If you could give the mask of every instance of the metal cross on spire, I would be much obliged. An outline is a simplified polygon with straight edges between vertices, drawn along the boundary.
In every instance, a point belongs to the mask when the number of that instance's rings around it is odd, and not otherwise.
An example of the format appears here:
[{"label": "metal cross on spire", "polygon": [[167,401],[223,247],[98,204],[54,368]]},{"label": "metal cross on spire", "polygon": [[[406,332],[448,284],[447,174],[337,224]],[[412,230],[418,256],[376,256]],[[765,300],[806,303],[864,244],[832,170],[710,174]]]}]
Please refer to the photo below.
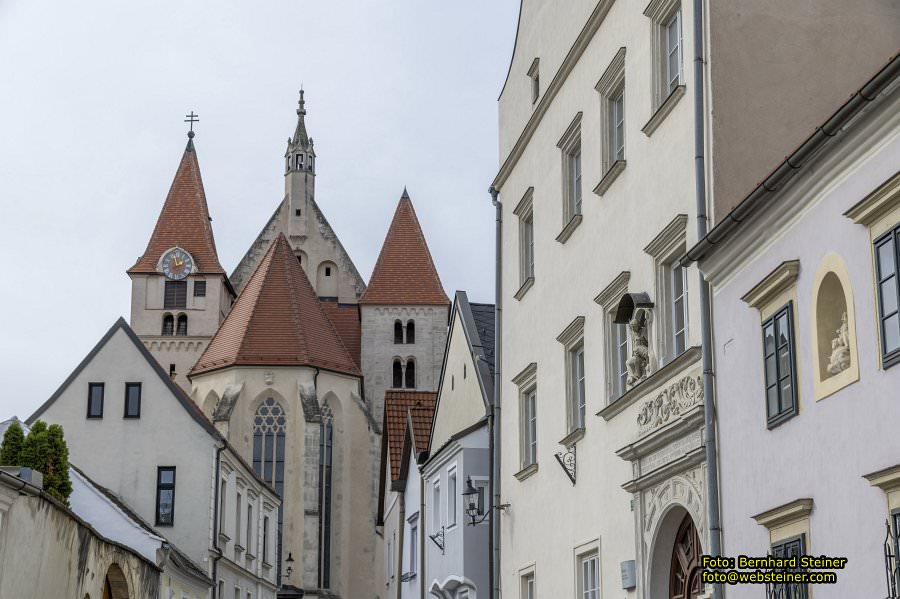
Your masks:
[{"label": "metal cross on spire", "polygon": [[193,125],[195,122],[199,122],[199,116],[194,113],[192,110],[189,115],[185,115],[185,119],[184,122],[190,123],[190,127],[188,135],[189,138],[194,138]]}]

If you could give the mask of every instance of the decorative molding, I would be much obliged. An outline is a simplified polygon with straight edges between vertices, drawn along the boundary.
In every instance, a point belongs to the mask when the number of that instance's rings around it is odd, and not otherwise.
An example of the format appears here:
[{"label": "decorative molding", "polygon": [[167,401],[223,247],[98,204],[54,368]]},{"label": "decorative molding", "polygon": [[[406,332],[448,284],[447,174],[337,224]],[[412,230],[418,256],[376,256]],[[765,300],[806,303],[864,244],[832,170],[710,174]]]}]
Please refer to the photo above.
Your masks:
[{"label": "decorative molding", "polygon": [[569,433],[562,439],[558,443],[564,447],[568,447],[572,446],[582,439],[583,439],[585,434],[585,430],[582,426],[573,430]]},{"label": "decorative molding", "polygon": [[572,216],[571,218],[560,233],[556,238],[556,242],[565,243],[569,238],[577,227],[579,226],[583,219],[582,215],[580,213]]},{"label": "decorative molding", "polygon": [[526,479],[534,474],[538,471],[538,463],[536,462],[522,468],[520,471],[519,471],[514,474],[514,476],[517,480],[522,481]]},{"label": "decorative molding", "polygon": [[650,137],[671,112],[685,94],[686,86],[682,84],[676,87],[665,99],[659,106],[644,126],[641,131],[648,137]]},{"label": "decorative molding", "polygon": [[514,215],[521,217],[531,210],[533,205],[533,197],[534,187],[530,186],[523,195],[523,196],[517,204],[513,211]]},{"label": "decorative molding", "polygon": [[583,111],[578,111],[571,122],[557,143],[557,147],[564,150],[569,147],[580,138],[580,127],[583,115]]},{"label": "decorative molding", "polygon": [[519,387],[527,386],[528,385],[536,380],[537,365],[536,361],[529,364],[521,371],[511,379],[512,383]]},{"label": "decorative molding", "polygon": [[619,299],[627,290],[630,277],[630,271],[622,271],[594,298],[594,302],[601,306],[605,310],[611,309],[613,301],[617,303]]},{"label": "decorative molding", "polygon": [[669,422],[693,406],[701,403],[704,398],[702,379],[699,375],[694,375],[684,377],[665,388],[654,398],[644,403],[636,418],[640,434],[642,435]]},{"label": "decorative molding", "polygon": [[573,444],[565,450],[555,454],[556,459],[574,486],[576,483],[576,445]]},{"label": "decorative molding", "polygon": [[645,490],[642,494],[643,498],[642,507],[642,530],[647,541],[655,530],[658,522],[667,512],[670,504],[675,503],[684,507],[691,515],[702,537],[706,522],[704,504],[704,476],[701,468],[696,467]]},{"label": "decorative molding", "polygon": [[584,316],[577,316],[555,339],[566,347],[583,337],[585,318]]},{"label": "decorative molding", "polygon": [[699,346],[694,346],[681,353],[678,357],[652,373],[642,382],[617,398],[595,414],[607,421],[622,412],[646,394],[648,390],[652,389],[659,383],[666,380],[679,371],[700,360],[701,350]]},{"label": "decorative molding", "polygon": [[624,75],[624,67],[626,51],[626,47],[622,46],[616,53],[595,86],[595,90],[602,94],[607,95],[613,88],[617,87]]},{"label": "decorative molding", "polygon": [[536,57],[531,64],[527,72],[527,77],[532,77],[539,72],[539,68],[540,58]]},{"label": "decorative molding", "polygon": [[656,21],[660,20],[679,3],[679,0],[651,0],[645,8],[643,12],[644,16]]},{"label": "decorative molding", "polygon": [[774,299],[780,294],[794,285],[800,271],[800,260],[784,261],[740,299],[749,305],[761,311]]},{"label": "decorative molding", "polygon": [[803,498],[788,503],[751,517],[759,524],[769,529],[778,527],[808,518],[813,508],[814,503],[812,498]]},{"label": "decorative molding", "polygon": [[530,288],[534,285],[535,277],[531,276],[527,277],[520,287],[514,295],[514,298],[519,301],[523,298]]},{"label": "decorative molding", "polygon": [[603,176],[600,181],[593,190],[595,194],[602,197],[612,184],[625,169],[627,161],[623,159],[614,161]]},{"label": "decorative molding", "polygon": [[869,227],[900,206],[900,170],[891,177],[865,198],[846,211],[844,215],[855,223]]},{"label": "decorative molding", "polygon": [[657,260],[672,253],[680,244],[684,244],[686,240],[686,229],[688,218],[687,214],[678,214],[644,247],[643,251]]},{"label": "decorative molding", "polygon": [[900,464],[862,476],[872,485],[879,488],[886,493],[900,489]]}]

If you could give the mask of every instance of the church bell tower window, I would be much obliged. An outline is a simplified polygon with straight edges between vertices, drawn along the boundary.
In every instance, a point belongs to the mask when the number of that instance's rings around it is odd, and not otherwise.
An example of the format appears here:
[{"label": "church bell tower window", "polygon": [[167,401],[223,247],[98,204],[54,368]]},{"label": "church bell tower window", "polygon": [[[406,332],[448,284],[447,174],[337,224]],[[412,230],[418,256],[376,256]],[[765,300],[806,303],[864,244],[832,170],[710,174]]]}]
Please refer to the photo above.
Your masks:
[{"label": "church bell tower window", "polygon": [[178,316],[177,322],[176,335],[179,336],[187,336],[188,332],[188,317],[183,314]]},{"label": "church bell tower window", "polygon": [[172,336],[174,333],[174,318],[172,314],[167,314],[163,317],[162,328],[161,336]]}]

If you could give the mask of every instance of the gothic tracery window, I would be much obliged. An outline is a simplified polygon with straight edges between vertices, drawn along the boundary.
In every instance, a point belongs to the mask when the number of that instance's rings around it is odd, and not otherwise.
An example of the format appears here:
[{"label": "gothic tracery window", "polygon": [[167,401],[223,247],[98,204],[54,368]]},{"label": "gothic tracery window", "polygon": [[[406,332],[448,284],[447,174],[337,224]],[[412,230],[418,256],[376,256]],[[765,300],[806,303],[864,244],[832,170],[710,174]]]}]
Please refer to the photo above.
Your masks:
[{"label": "gothic tracery window", "polygon": [[256,412],[253,429],[254,434],[253,447],[253,469],[282,496],[284,483],[284,469],[286,417],[283,407],[272,397],[265,399]]},{"label": "gothic tracery window", "polygon": [[319,587],[325,589],[330,588],[331,543],[332,513],[332,480],[334,435],[333,422],[333,416],[330,408],[327,404],[322,407],[322,418],[320,426],[319,484],[319,508],[321,516],[319,525],[320,545],[320,574]]}]

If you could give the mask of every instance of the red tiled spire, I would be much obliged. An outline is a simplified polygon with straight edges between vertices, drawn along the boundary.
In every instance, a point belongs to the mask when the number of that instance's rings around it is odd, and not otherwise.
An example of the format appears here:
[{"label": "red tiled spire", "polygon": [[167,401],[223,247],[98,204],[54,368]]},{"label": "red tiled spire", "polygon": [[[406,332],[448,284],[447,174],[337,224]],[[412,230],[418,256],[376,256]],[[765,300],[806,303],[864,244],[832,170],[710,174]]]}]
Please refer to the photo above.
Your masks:
[{"label": "red tiled spire", "polygon": [[218,258],[196,152],[193,145],[193,140],[189,140],[145,252],[128,271],[128,273],[157,273],[157,263],[164,252],[173,247],[178,246],[188,251],[193,257],[197,273],[226,275]]},{"label": "red tiled spire", "polygon": [[393,218],[367,288],[359,300],[359,304],[390,305],[449,305],[450,301],[443,288],[408,193],[404,190]]},{"label": "red tiled spire", "polygon": [[192,375],[236,365],[281,366],[312,366],[353,375],[360,375],[360,371],[322,307],[312,287],[283,234],[279,234],[240,294],[229,314],[192,370]]}]

